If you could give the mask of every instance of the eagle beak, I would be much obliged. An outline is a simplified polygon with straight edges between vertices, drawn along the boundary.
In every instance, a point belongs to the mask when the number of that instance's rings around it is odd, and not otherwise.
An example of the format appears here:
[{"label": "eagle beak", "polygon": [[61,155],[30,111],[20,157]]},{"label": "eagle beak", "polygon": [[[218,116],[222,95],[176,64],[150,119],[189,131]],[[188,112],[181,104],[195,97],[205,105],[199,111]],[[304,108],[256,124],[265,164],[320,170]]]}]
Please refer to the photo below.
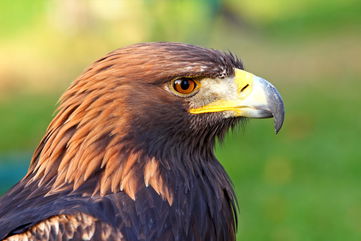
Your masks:
[{"label": "eagle beak", "polygon": [[278,133],[282,126],[284,119],[284,106],[282,98],[276,88],[270,83],[264,79],[243,70],[235,69],[235,74],[230,89],[222,95],[221,99],[215,101],[204,106],[196,108],[190,110],[190,113],[194,114],[212,112],[222,112],[231,113],[231,116],[254,118],[267,118],[274,117],[274,122],[275,132]]},{"label": "eagle beak", "polygon": [[240,116],[252,118],[267,118],[274,117],[274,122],[275,132],[278,133],[282,126],[284,119],[284,104],[282,98],[280,94],[277,90],[271,83],[264,79],[242,70],[236,68],[235,73],[235,81],[238,88],[239,97],[238,101],[240,109],[237,111]]}]

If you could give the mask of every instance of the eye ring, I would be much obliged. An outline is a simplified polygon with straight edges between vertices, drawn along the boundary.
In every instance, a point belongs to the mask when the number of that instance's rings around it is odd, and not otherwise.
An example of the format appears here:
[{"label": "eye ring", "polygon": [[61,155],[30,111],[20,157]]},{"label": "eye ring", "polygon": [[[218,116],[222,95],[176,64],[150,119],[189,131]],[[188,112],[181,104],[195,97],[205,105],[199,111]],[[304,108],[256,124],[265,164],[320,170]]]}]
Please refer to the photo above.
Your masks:
[{"label": "eye ring", "polygon": [[177,78],[179,79],[175,79],[170,82],[170,89],[177,95],[183,97],[187,97],[195,94],[197,90],[198,90],[200,86],[200,82],[197,80],[190,78]]}]

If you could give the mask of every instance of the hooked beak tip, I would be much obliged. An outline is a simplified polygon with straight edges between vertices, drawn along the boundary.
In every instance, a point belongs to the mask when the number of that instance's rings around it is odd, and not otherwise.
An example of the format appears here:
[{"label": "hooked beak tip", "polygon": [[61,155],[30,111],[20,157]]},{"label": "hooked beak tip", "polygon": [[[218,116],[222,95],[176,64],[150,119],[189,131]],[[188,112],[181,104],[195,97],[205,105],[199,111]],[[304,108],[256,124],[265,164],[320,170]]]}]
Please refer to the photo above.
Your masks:
[{"label": "hooked beak tip", "polygon": [[283,125],[285,114],[284,108],[284,104],[281,96],[275,88],[273,86],[273,90],[270,93],[271,97],[269,97],[270,107],[271,105],[271,110],[274,120],[274,124],[275,132],[277,135]]}]

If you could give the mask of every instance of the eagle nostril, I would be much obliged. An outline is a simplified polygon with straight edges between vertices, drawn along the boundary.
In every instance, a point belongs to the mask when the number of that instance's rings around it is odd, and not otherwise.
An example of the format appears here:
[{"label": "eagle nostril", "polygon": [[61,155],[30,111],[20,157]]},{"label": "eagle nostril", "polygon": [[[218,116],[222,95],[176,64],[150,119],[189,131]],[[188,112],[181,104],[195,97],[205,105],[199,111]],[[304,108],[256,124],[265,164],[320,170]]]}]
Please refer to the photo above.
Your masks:
[{"label": "eagle nostril", "polygon": [[246,84],[241,90],[240,92],[243,92],[249,85],[250,84]]}]

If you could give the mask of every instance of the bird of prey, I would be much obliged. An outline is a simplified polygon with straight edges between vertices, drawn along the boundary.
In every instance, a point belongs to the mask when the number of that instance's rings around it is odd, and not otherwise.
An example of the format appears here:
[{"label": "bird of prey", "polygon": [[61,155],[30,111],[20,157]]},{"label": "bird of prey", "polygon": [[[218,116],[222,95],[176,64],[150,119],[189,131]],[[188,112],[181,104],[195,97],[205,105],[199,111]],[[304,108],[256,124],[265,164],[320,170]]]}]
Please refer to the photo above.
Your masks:
[{"label": "bird of prey", "polygon": [[74,81],[61,98],[57,113],[49,125],[43,138],[34,153],[27,174],[0,199],[0,239],[9,241],[26,240],[94,240],[151,241],[234,241],[237,223],[236,198],[229,178],[214,154],[215,139],[223,137],[227,130],[248,118],[274,118],[276,132],[281,128],[284,118],[284,103],[275,87],[265,80],[244,70],[242,62],[231,53],[180,43],[158,42],[137,44],[116,50],[95,62],[79,77]]}]

